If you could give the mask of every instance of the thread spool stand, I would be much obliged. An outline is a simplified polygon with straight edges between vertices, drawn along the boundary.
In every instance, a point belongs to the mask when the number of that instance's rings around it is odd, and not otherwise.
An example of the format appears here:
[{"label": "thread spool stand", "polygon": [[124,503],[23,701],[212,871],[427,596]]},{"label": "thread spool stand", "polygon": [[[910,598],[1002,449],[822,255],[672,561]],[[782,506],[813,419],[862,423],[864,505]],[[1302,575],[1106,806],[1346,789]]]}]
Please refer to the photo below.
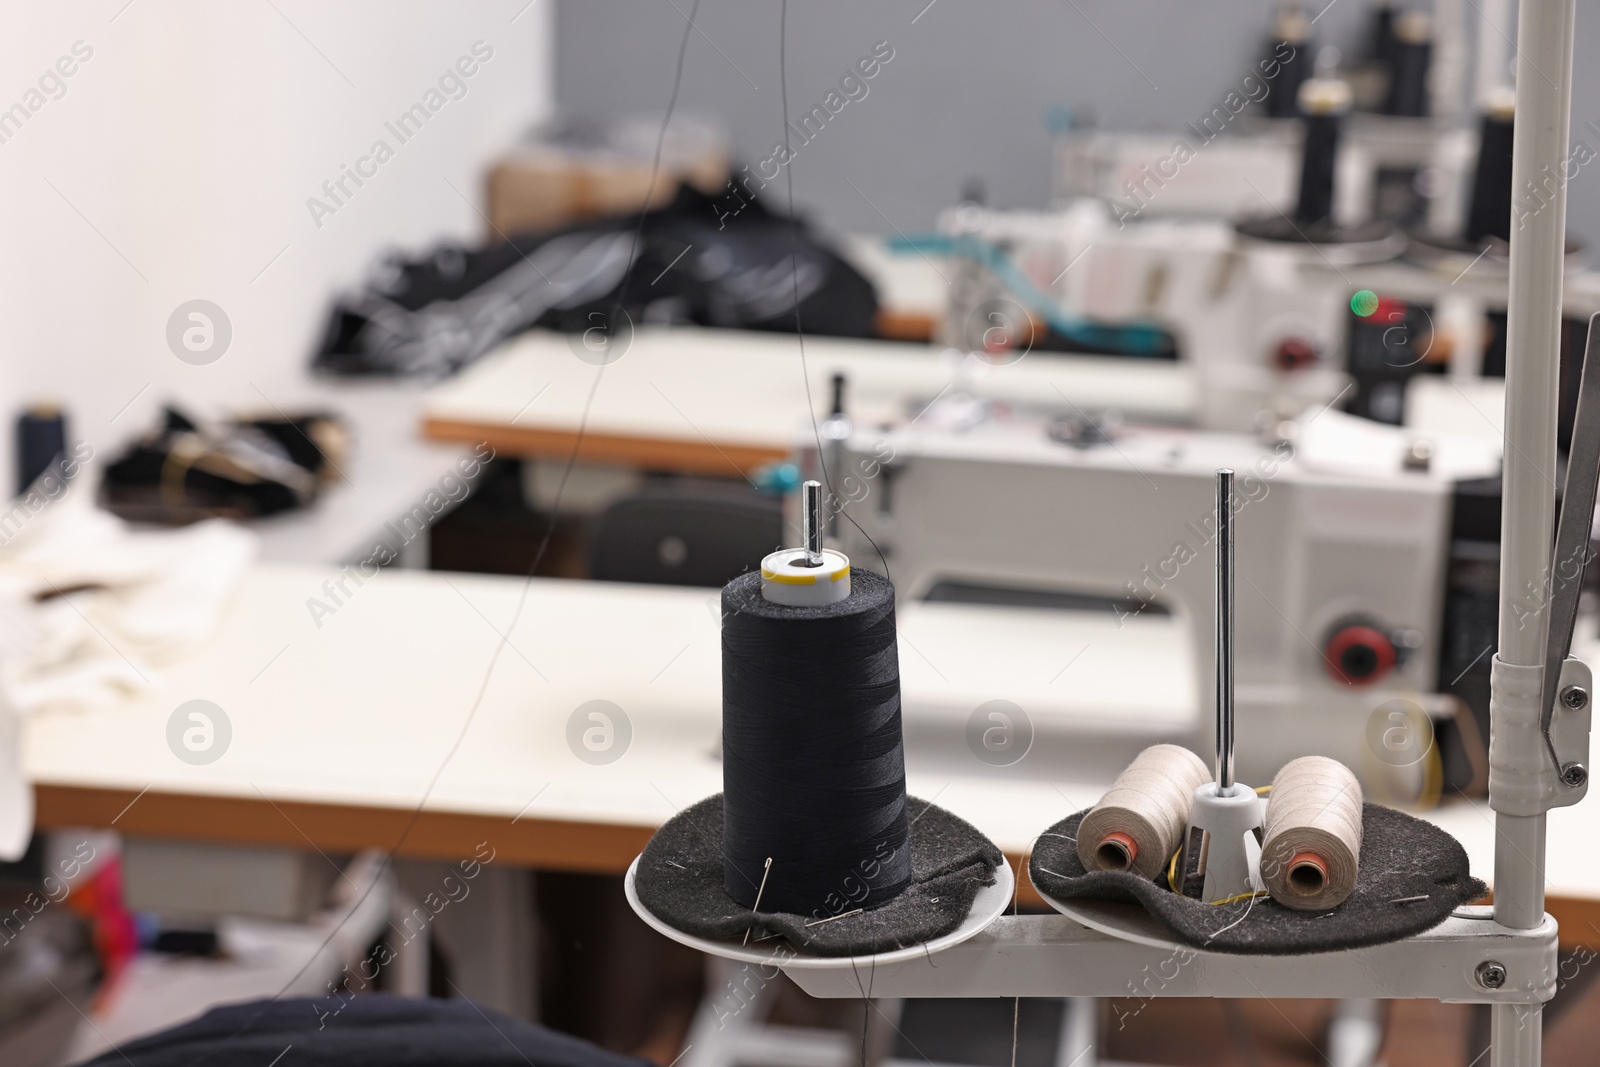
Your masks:
[{"label": "thread spool stand", "polygon": [[[711,955],[783,971],[812,997],[859,999],[862,968],[870,965],[874,997],[1109,996],[1133,990],[1139,994],[1248,997],[1291,991],[1294,996],[1338,998],[1420,998],[1511,1005],[1536,1005],[1554,994],[1556,937],[1554,920],[1517,930],[1495,922],[1489,908],[1462,907],[1441,925],[1410,939],[1320,955],[1314,968],[1298,955],[1241,955],[1187,946],[1138,905],[1094,900],[1049,901],[1065,914],[1005,916],[1013,891],[1012,870],[1005,864],[995,871],[995,884],[982,890],[959,928],[934,941],[867,956],[822,957],[795,951],[782,941],[761,945],[691,936],[661,921],[639,902],[636,861],[625,882],[628,899],[643,920],[666,936]],[[1248,851],[1260,806],[1252,789],[1233,780],[1232,649],[1233,635],[1231,485],[1219,477],[1218,739],[1215,781],[1199,788],[1207,798],[1193,822],[1210,832],[1207,853],[1208,893],[1221,894],[1239,884],[1255,858]],[[849,561],[821,547],[820,485],[804,487],[803,546],[770,555],[764,563],[763,596],[838,597],[837,567]],[[775,581],[792,570],[799,581]],[[1160,988],[1150,988],[1151,975],[1161,975]],[[1486,983],[1483,974],[1503,976]]]},{"label": "thread spool stand", "polygon": [[[1544,909],[1543,862],[1547,811],[1582,798],[1588,781],[1588,700],[1568,706],[1583,718],[1558,722],[1544,694],[1593,690],[1589,667],[1567,655],[1571,621],[1552,604],[1540,610],[1535,627],[1503,626],[1496,658],[1491,707],[1498,775],[1491,780],[1490,803],[1496,814],[1495,905],[1459,907],[1443,924],[1410,939],[1322,955],[1312,967],[1300,956],[1237,956],[1177,945],[1149,916],[1123,905],[1117,916],[1000,916],[960,944],[872,969],[872,997],[1028,997],[1163,996],[1432,999],[1494,1006],[1489,1067],[1536,1067],[1541,1061],[1541,1010],[1557,989],[1557,926]],[[1515,618],[1523,588],[1539,586],[1552,571],[1557,375],[1566,190],[1562,184],[1550,205],[1512,233],[1505,439],[1501,619]],[[1567,157],[1573,69],[1574,0],[1521,0],[1517,35],[1519,112],[1513,152],[1514,185],[1560,165]],[[811,996],[854,999],[864,996],[861,973],[854,965],[813,970],[776,958],[771,960]],[[1600,432],[1600,411],[1586,417],[1581,404],[1572,439],[1591,444]],[[1600,323],[1591,323],[1584,376],[1600,375]],[[1594,465],[1570,464],[1567,478],[1586,479],[1592,505]],[[737,946],[717,945],[705,951],[726,956]]]},{"label": "thread spool stand", "polygon": [[1233,667],[1235,623],[1233,470],[1224,468],[1216,472],[1217,539],[1216,584],[1216,756],[1214,780],[1195,790],[1190,818],[1190,828],[1203,831],[1199,871],[1204,879],[1202,899],[1213,903],[1263,888],[1259,872],[1261,848],[1255,832],[1263,823],[1263,805],[1254,789],[1233,779],[1235,736]]}]

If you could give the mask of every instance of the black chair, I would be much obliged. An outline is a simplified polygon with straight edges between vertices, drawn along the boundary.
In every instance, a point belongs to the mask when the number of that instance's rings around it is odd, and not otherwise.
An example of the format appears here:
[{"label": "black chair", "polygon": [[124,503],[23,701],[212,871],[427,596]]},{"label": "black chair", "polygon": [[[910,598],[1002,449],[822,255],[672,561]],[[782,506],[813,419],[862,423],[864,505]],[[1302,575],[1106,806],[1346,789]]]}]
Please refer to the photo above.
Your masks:
[{"label": "black chair", "polygon": [[667,477],[650,480],[641,490],[608,506],[593,523],[588,544],[589,576],[596,580],[719,587],[745,571],[758,567],[763,556],[783,546],[783,523],[780,499],[741,483],[689,477]]}]

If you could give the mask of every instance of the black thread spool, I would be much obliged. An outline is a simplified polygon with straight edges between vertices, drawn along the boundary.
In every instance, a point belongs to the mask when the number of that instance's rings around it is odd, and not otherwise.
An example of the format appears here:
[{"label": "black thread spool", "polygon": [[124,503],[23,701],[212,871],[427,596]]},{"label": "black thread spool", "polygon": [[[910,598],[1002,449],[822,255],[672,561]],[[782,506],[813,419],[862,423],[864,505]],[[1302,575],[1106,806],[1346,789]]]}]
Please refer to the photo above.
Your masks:
[{"label": "black thread spool", "polygon": [[1390,76],[1389,89],[1385,110],[1390,115],[1408,117],[1425,117],[1428,113],[1428,82],[1432,53],[1432,30],[1427,16],[1419,12],[1407,12],[1395,17],[1389,50]]},{"label": "black thread spool", "polygon": [[1396,13],[1392,4],[1382,2],[1371,9],[1372,18],[1369,43],[1370,57],[1375,62],[1386,65],[1392,61],[1392,49],[1394,37],[1394,25]]},{"label": "black thread spool", "polygon": [[[804,548],[768,555],[760,573],[746,573],[725,586],[722,595],[724,813],[724,889],[732,899],[746,907],[802,914],[823,918],[890,901],[911,881],[893,585],[885,577],[850,567],[846,557],[817,547],[810,567]],[[830,603],[775,603],[763,587],[795,600],[798,585],[779,578],[805,578],[847,596]]]},{"label": "black thread spool", "polygon": [[1277,77],[1268,78],[1267,115],[1273,118],[1292,118],[1298,115],[1298,94],[1301,86],[1312,73],[1313,57],[1310,53],[1311,27],[1303,12],[1290,6],[1280,12],[1269,36],[1266,57],[1263,61],[1263,73],[1271,69],[1271,64],[1277,64]]},{"label": "black thread spool", "polygon": [[1486,238],[1493,236],[1509,243],[1512,199],[1512,146],[1514,130],[1514,103],[1508,92],[1485,108],[1480,127],[1480,151],[1476,165],[1464,237],[1475,247]]},{"label": "black thread spool", "polygon": [[1344,82],[1335,79],[1315,78],[1304,83],[1299,94],[1299,101],[1306,125],[1295,219],[1301,225],[1332,222],[1339,144],[1344,117],[1350,107],[1350,89]]},{"label": "black thread spool", "polygon": [[66,418],[54,404],[38,404],[22,412],[17,418],[16,429],[17,496],[25,493],[41,475],[66,455]]}]

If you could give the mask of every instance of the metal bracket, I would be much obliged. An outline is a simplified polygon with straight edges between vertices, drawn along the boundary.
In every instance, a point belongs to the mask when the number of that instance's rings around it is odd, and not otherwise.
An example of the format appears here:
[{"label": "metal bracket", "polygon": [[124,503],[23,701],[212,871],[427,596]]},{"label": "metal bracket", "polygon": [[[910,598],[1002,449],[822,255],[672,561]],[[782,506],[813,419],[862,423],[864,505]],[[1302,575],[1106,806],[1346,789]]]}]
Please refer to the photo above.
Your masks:
[{"label": "metal bracket", "polygon": [[1590,555],[1596,495],[1600,484],[1600,313],[1590,320],[1553,556],[1543,579],[1545,647],[1541,665],[1509,664],[1496,656],[1492,666],[1489,804],[1497,813],[1521,817],[1540,816],[1552,808],[1573,805],[1587,796],[1592,687],[1590,669],[1570,656],[1584,574]]},{"label": "metal bracket", "polygon": [[890,965],[875,965],[868,956],[849,969],[787,969],[786,974],[808,994],[818,998],[905,997],[1105,997],[1145,999],[1159,997],[1432,999],[1447,1002],[1536,1005],[1555,994],[1557,971],[1557,924],[1548,914],[1534,930],[1513,930],[1494,923],[1491,907],[1461,907],[1441,925],[1414,938],[1366,948],[1309,955],[1260,956],[1219,953],[1181,946],[1156,947],[1099,933],[1063,915],[1001,917],[975,937],[938,953]]},{"label": "metal bracket", "polygon": [[1553,711],[1546,729],[1548,745],[1555,761],[1558,784],[1549,799],[1549,807],[1571,806],[1586,797],[1589,777],[1589,750],[1593,697],[1592,673],[1590,667],[1579,660],[1569,657],[1562,663]]},{"label": "metal bracket", "polygon": [[1498,813],[1523,817],[1540,815],[1555,807],[1575,804],[1586,795],[1592,684],[1589,666],[1571,657],[1560,664],[1556,679],[1557,697],[1546,740],[1540,727],[1540,695],[1546,668],[1508,664],[1496,656],[1492,665],[1492,677],[1489,793],[1491,808]]},{"label": "metal bracket", "polygon": [[[1582,709],[1587,715],[1588,699],[1576,704],[1565,704],[1572,683],[1565,678],[1583,579],[1590,552],[1597,491],[1600,486],[1600,312],[1591,317],[1577,398],[1555,545],[1547,583],[1550,592],[1545,654],[1540,697],[1540,732],[1551,760],[1567,792],[1587,782],[1587,720],[1580,750],[1573,750],[1572,730],[1563,731],[1570,747],[1564,752],[1557,745],[1555,725],[1562,704],[1567,711]],[[1556,806],[1577,802],[1558,789]],[[1586,683],[1582,689],[1586,697],[1591,691]]]}]

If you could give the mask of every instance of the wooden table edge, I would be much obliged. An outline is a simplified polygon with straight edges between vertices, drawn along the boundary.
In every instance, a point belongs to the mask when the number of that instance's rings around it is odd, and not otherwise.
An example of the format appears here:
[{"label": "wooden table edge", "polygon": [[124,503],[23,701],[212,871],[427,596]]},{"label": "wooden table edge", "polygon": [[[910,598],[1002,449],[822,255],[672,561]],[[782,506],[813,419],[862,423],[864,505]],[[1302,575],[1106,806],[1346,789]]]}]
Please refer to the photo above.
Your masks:
[{"label": "wooden table edge", "polygon": [[[582,462],[726,476],[747,475],[768,463],[785,461],[792,454],[790,449],[762,445],[630,435],[585,431],[577,459]],[[496,454],[569,460],[578,441],[577,431],[443,418],[429,416],[423,419],[422,435],[430,440],[466,444],[487,444]]]},{"label": "wooden table edge", "polygon": [[455,862],[479,856],[484,845],[494,850],[495,862],[533,868],[609,874],[622,873],[652,835],[655,827],[597,822],[583,822],[371,806],[165,792],[42,783],[35,785],[36,823],[39,829],[110,829],[128,836],[352,853],[367,849],[393,850],[397,857]]}]

